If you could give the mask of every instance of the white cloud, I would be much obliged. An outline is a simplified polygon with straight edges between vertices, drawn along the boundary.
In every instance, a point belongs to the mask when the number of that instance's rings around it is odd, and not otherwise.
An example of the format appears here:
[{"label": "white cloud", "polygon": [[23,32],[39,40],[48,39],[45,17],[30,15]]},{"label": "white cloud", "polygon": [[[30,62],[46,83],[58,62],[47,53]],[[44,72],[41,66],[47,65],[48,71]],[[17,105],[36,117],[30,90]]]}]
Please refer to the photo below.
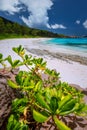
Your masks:
[{"label": "white cloud", "polygon": [[76,20],[75,24],[76,22],[76,24],[80,24],[80,20]]},{"label": "white cloud", "polygon": [[18,7],[19,3],[20,5],[19,0],[0,0],[0,10],[2,11],[6,11],[10,14],[13,14],[20,11],[21,7]]},{"label": "white cloud", "polygon": [[49,19],[48,14],[48,10],[50,10],[53,4],[52,0],[34,0],[36,1],[32,0],[21,0],[22,3],[25,4],[25,5],[27,8],[29,12],[29,14],[28,18],[26,18],[23,16],[21,17],[22,19],[28,26],[32,27],[41,26],[39,25],[46,26],[47,22],[48,24]]},{"label": "white cloud", "polygon": [[55,24],[53,25],[49,25],[48,29],[49,28],[54,29],[66,29],[66,27],[64,25],[60,24]]},{"label": "white cloud", "polygon": [[42,26],[52,29],[56,29],[60,28],[62,29],[66,29],[66,27],[61,24],[58,24],[50,25],[49,22],[48,10],[51,10],[53,3],[54,5],[53,0],[0,0],[0,9],[1,11],[5,11],[12,15],[16,14],[14,13],[18,13],[22,10],[23,12],[24,8],[24,6],[27,10],[28,15],[27,18],[23,15],[20,16],[20,17],[23,21],[27,25],[30,27],[38,27]]},{"label": "white cloud", "polygon": [[85,22],[83,24],[84,28],[86,28],[87,30],[87,20],[85,20]]}]

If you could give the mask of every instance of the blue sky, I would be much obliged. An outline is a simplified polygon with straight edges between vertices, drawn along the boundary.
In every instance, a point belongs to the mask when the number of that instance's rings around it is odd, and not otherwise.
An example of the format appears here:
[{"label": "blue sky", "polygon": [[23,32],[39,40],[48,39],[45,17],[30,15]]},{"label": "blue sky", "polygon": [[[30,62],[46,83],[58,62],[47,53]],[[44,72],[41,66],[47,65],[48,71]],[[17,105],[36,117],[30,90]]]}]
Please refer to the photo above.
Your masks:
[{"label": "blue sky", "polygon": [[18,22],[22,24],[24,23],[25,24],[30,27],[36,28],[43,29],[59,33],[67,35],[87,35],[87,0],[0,0],[0,16],[2,16],[9,19],[10,20]]}]

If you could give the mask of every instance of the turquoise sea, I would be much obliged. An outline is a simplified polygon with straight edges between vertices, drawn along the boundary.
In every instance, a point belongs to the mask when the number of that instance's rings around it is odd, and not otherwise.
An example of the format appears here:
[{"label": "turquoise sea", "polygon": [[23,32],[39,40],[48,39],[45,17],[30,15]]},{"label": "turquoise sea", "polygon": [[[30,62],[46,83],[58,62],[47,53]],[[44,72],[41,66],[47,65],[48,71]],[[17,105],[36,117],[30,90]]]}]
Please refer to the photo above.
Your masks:
[{"label": "turquoise sea", "polygon": [[57,49],[57,47],[61,48],[75,51],[87,53],[87,38],[53,38],[48,40],[44,43],[51,46],[54,45],[56,46]]}]

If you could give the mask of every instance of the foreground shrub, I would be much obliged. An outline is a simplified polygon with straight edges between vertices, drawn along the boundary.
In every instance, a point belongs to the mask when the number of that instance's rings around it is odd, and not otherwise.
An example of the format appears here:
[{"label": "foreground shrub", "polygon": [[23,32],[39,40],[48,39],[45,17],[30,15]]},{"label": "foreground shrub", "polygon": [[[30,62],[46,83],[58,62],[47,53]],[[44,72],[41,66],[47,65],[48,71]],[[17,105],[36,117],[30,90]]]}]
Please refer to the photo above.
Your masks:
[{"label": "foreground shrub", "polygon": [[34,58],[30,55],[26,54],[24,49],[22,46],[18,46],[20,47],[13,48],[13,51],[18,54],[21,58],[21,60],[15,60],[13,61],[11,56],[6,57],[8,58],[3,58],[3,54],[0,54],[0,62],[3,67],[4,65],[4,69],[6,69],[6,65],[5,62],[8,61],[11,70],[15,68],[20,66],[25,65],[28,71],[19,71],[15,78],[15,81],[9,80],[8,79],[8,84],[11,88],[16,89],[21,92],[22,98],[13,100],[12,105],[12,111],[10,116],[8,120],[7,129],[8,130],[26,130],[34,128],[37,123],[41,123],[49,121],[51,119],[59,130],[70,130],[70,128],[64,124],[65,123],[61,121],[61,117],[72,114],[76,116],[76,115],[86,117],[87,115],[87,106],[84,101],[83,99],[84,95],[78,90],[70,86],[66,83],[62,83],[60,80],[60,74],[55,71],[56,70],[51,70],[46,67],[46,62],[44,62],[42,58]]}]

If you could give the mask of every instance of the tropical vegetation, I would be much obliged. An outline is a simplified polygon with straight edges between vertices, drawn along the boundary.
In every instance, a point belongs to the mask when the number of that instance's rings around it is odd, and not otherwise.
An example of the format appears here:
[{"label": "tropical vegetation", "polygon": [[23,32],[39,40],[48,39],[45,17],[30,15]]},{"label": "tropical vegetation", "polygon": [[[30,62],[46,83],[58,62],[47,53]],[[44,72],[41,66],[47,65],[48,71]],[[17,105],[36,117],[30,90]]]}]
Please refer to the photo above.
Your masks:
[{"label": "tropical vegetation", "polygon": [[28,26],[18,24],[18,23],[10,21],[4,18],[0,17],[0,39],[9,38],[17,38],[26,37],[24,38],[33,37],[66,37],[63,35],[59,35],[59,34],[44,30],[42,30],[26,27]]},{"label": "tropical vegetation", "polygon": [[[61,120],[61,116],[62,117],[73,114],[74,116],[78,115],[79,116],[87,117],[87,106],[85,103],[83,98],[84,96],[80,91],[72,87],[68,84],[60,81],[60,74],[54,70],[51,70],[46,67],[46,62],[41,58],[32,57],[31,55],[27,54],[26,53],[24,48],[20,45],[19,47],[15,47],[14,46],[13,51],[21,57],[21,60],[13,60],[11,56],[10,55],[4,59],[3,54],[0,54],[0,63],[4,68],[2,69],[7,69],[6,63],[8,62],[10,66],[10,70],[14,69],[23,65],[25,65],[26,69],[26,71],[23,70],[18,73],[15,78],[15,82],[9,79],[7,82],[9,86],[13,89],[15,89],[21,93],[21,98],[16,98],[12,103],[12,108],[11,113],[9,117],[7,126],[7,130],[29,130],[34,129],[35,124],[39,124],[52,120],[57,129],[62,130],[72,130]],[[45,77],[42,77],[44,73]]]}]

